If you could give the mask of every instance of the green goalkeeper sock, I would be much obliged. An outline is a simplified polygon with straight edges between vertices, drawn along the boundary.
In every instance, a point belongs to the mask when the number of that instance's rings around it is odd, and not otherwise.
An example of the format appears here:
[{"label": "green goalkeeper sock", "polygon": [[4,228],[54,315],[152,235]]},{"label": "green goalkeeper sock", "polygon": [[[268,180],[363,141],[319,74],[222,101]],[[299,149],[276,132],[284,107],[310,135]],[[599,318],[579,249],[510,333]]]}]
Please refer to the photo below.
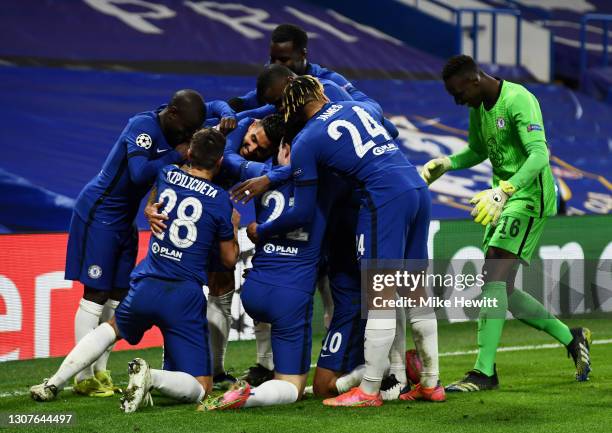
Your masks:
[{"label": "green goalkeeper sock", "polygon": [[562,344],[566,346],[572,341],[573,337],[568,326],[561,321],[545,309],[543,305],[529,294],[521,290],[515,289],[508,299],[508,306],[509,310],[514,316],[522,322],[536,329],[546,332]]},{"label": "green goalkeeper sock", "polygon": [[489,282],[484,285],[482,291],[482,298],[485,299],[497,300],[496,306],[483,306],[480,311],[478,323],[478,344],[479,350],[474,369],[479,371],[489,376],[494,375],[494,368],[496,353],[501,337],[505,320],[505,316],[508,305],[508,300],[506,292],[506,283],[497,281],[495,282]]}]

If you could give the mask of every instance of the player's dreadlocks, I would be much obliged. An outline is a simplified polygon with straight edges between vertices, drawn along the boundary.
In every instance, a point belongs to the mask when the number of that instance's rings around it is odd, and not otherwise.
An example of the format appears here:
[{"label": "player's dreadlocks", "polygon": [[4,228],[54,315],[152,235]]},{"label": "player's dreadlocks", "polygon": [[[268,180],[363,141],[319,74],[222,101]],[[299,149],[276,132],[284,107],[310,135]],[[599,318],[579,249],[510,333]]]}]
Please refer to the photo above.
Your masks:
[{"label": "player's dreadlocks", "polygon": [[445,82],[453,76],[463,73],[467,72],[476,73],[478,72],[478,67],[473,58],[467,55],[457,55],[450,58],[445,65],[442,72],[442,77]]},{"label": "player's dreadlocks", "polygon": [[296,116],[305,105],[310,102],[320,100],[326,100],[323,88],[320,82],[315,78],[309,75],[304,75],[296,78],[289,83],[285,88],[283,92],[282,103],[282,110],[284,114],[285,120],[288,124],[293,123]]}]

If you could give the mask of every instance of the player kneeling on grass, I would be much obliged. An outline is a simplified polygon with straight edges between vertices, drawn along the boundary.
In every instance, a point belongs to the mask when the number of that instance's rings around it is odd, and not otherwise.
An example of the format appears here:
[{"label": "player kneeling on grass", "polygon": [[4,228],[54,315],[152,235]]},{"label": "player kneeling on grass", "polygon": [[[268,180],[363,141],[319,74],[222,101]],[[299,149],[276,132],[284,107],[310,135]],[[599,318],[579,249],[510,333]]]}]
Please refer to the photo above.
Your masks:
[{"label": "player kneeling on grass", "polygon": [[[318,81],[309,75],[294,78],[284,89],[282,108],[289,127],[305,124],[293,141],[291,156],[294,189],[293,206],[286,212],[261,224],[249,225],[247,232],[253,242],[287,234],[313,223],[320,214],[320,197],[329,192],[337,182],[328,175],[359,181],[362,192],[357,228],[361,257],[365,259],[376,258],[427,258],[426,243],[430,204],[429,193],[415,169],[405,158],[391,137],[379,122],[382,116],[366,104],[350,101],[331,104]],[[360,385],[337,397],[324,400],[324,405],[360,407],[382,405],[382,400],[379,391],[389,353],[394,339],[396,324],[394,319],[374,319],[367,321],[364,347],[365,373]],[[432,330],[427,339],[435,350],[426,357],[435,377],[431,377],[434,387],[437,382],[437,336],[435,320],[429,320]],[[277,363],[276,352],[273,360]]]},{"label": "player kneeling on grass", "polygon": [[335,203],[328,221],[326,237],[327,269],[334,309],[322,346],[313,380],[313,394],[319,397],[331,397],[348,391],[360,383],[365,372],[364,357],[364,337],[366,322],[361,316],[361,276],[357,258],[355,239],[360,200],[359,193],[351,190],[351,185],[346,181],[339,178],[345,185],[345,192],[340,195],[344,198]]},{"label": "player kneeling on grass", "polygon": [[[284,132],[284,122],[282,116],[271,114],[260,120],[249,117],[242,118],[237,126],[226,138],[226,146],[221,170],[212,181],[228,190],[237,182],[256,177],[264,185],[275,184],[290,176],[290,170],[279,171],[271,169],[271,163],[267,161],[277,153],[279,144]],[[213,375],[213,386],[215,390],[226,390],[237,380],[225,370],[224,361],[231,324],[231,308],[234,291],[234,269],[227,268],[220,263],[218,247],[211,251],[209,268],[209,288],[207,318],[209,323],[210,343],[212,355]],[[145,209],[145,215],[149,221],[152,232],[159,233],[167,228],[165,222],[168,217],[159,211],[163,203],[149,203]]]},{"label": "player kneeling on grass", "polygon": [[121,338],[135,345],[140,341],[144,333],[154,325],[160,327],[164,340],[164,370],[151,369],[143,359],[137,358],[128,364],[129,384],[121,400],[121,407],[127,414],[152,402],[150,391],[154,389],[165,395],[184,402],[198,402],[210,391],[212,384],[206,313],[206,301],[202,286],[207,284],[207,266],[209,253],[215,242],[219,242],[222,262],[228,267],[235,266],[239,251],[236,236],[239,215],[234,212],[228,194],[210,181],[221,165],[225,141],[222,134],[212,129],[199,130],[193,137],[188,152],[189,164],[181,168],[172,164],[162,169],[157,179],[158,200],[165,202],[163,212],[168,215],[168,230],[151,237],[148,255],[131,274],[131,289],[117,309],[115,318],[100,325],[79,341],[53,376],[30,389],[31,397],[39,402],[52,400],[67,381]]},{"label": "player kneeling on grass", "polygon": [[[267,381],[256,387],[251,387],[246,381],[240,381],[221,397],[204,402],[202,409],[219,410],[292,403],[298,400],[303,394],[310,365],[312,334],[311,326],[313,298],[322,243],[331,206],[339,195],[338,182],[328,182],[329,186],[318,195],[311,208],[314,214],[313,219],[301,227],[273,238],[257,237],[257,226],[281,217],[292,211],[291,200],[304,188],[309,189],[313,187],[311,182],[304,184],[289,179],[255,200],[257,223],[251,223],[247,229],[248,236],[256,245],[256,251],[252,261],[253,267],[247,275],[242,289],[241,298],[246,312],[255,320],[271,324],[271,341],[274,363],[274,379]],[[279,166],[288,166],[290,162],[290,144],[282,143],[276,159]],[[250,170],[260,165],[262,172],[270,168],[258,163],[250,163]],[[328,172],[320,177],[336,176]]]},{"label": "player kneeling on grass", "polygon": [[472,199],[474,221],[485,226],[483,245],[485,253],[483,297],[496,300],[495,307],[481,308],[478,327],[478,356],[473,370],[469,371],[464,378],[448,386],[447,391],[461,392],[493,389],[498,387],[495,358],[501,336],[507,309],[523,323],[547,333],[564,345],[574,361],[576,369],[575,376],[577,381],[586,381],[591,370],[589,350],[591,334],[587,328],[571,329],[545,309],[543,305],[527,293],[513,287],[520,262],[528,264],[541,236],[547,218],[556,214],[556,197],[541,113],[537,99],[524,86],[492,77],[481,71],[470,56],[460,55],[450,59],[444,68],[443,77],[446,89],[459,105],[470,105],[468,147],[448,157],[436,158],[425,165],[422,176],[429,185],[447,171],[469,168],[489,159],[493,168],[493,187],[478,194]]}]

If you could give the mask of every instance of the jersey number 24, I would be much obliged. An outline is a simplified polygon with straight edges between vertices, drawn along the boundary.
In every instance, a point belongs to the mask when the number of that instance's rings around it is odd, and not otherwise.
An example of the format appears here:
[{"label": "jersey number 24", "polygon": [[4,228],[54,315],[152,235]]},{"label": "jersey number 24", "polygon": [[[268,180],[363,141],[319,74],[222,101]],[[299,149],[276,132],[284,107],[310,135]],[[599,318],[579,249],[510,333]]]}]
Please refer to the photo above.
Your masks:
[{"label": "jersey number 24", "polygon": [[341,128],[345,129],[350,134],[356,154],[360,159],[364,157],[370,149],[377,145],[373,139],[380,135],[384,137],[386,141],[392,140],[385,128],[373,119],[371,115],[361,107],[357,106],[351,107],[356,113],[366,131],[369,135],[368,139],[365,143],[357,127],[351,122],[341,119],[335,120],[329,124],[327,131],[329,136],[336,141],[342,136]]}]

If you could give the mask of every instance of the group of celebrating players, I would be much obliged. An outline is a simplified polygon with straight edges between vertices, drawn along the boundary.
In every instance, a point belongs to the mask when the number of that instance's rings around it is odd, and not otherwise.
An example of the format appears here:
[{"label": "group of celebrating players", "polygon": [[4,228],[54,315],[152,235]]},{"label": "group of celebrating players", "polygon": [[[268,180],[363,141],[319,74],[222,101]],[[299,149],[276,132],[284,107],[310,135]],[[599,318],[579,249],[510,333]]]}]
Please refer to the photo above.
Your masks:
[{"label": "group of celebrating players", "polygon": [[[341,75],[307,61],[307,33],[296,25],[282,24],[272,32],[269,63],[257,79],[257,88],[243,97],[206,103],[195,90],[178,90],[167,104],[132,117],[111,150],[99,174],[87,184],[78,197],[71,222],[65,278],[81,281],[85,290],[75,317],[76,345],[51,377],[31,388],[31,397],[39,402],[53,400],[72,377],[74,393],[105,398],[116,391],[106,364],[114,343],[121,338],[134,345],[154,325],[162,331],[164,343],[163,369],[155,369],[139,357],[128,364],[129,383],[120,400],[126,414],[152,403],[151,390],[184,402],[200,402],[200,410],[216,410],[293,403],[304,395],[310,364],[312,340],[311,325],[314,291],[320,280],[327,280],[333,305],[311,389],[327,406],[375,407],[390,399],[445,401],[447,392],[479,391],[498,388],[495,358],[507,310],[524,323],[546,332],[566,347],[574,362],[578,382],[589,379],[591,331],[585,328],[570,329],[527,293],[513,287],[519,264],[529,262],[548,216],[556,214],[556,201],[542,117],[537,99],[522,86],[487,75],[466,55],[451,57],[443,71],[444,85],[457,104],[471,106],[468,147],[455,154],[428,161],[420,175],[394,141],[399,134],[378,103],[359,91]],[[492,187],[472,198],[474,221],[485,226],[483,297],[496,300],[481,309],[478,326],[478,356],[473,370],[444,389],[439,380],[436,312],[424,307],[396,308],[391,318],[373,310],[362,316],[360,264],[366,260],[401,259],[413,264],[412,272],[426,267],[431,204],[428,185],[448,171],[471,167],[489,159],[493,167]],[[237,236],[240,219],[231,202],[254,200],[256,220],[247,224],[247,235],[257,248],[239,295],[246,312],[254,319],[258,362],[239,380],[225,372],[224,360],[231,321],[231,305],[235,286],[233,269],[240,253]],[[138,234],[134,222],[141,202],[151,190],[145,212],[153,231],[146,258],[135,267]],[[406,321],[411,327],[416,350],[406,352]],[[213,387],[227,389],[223,396],[211,397]]]}]

